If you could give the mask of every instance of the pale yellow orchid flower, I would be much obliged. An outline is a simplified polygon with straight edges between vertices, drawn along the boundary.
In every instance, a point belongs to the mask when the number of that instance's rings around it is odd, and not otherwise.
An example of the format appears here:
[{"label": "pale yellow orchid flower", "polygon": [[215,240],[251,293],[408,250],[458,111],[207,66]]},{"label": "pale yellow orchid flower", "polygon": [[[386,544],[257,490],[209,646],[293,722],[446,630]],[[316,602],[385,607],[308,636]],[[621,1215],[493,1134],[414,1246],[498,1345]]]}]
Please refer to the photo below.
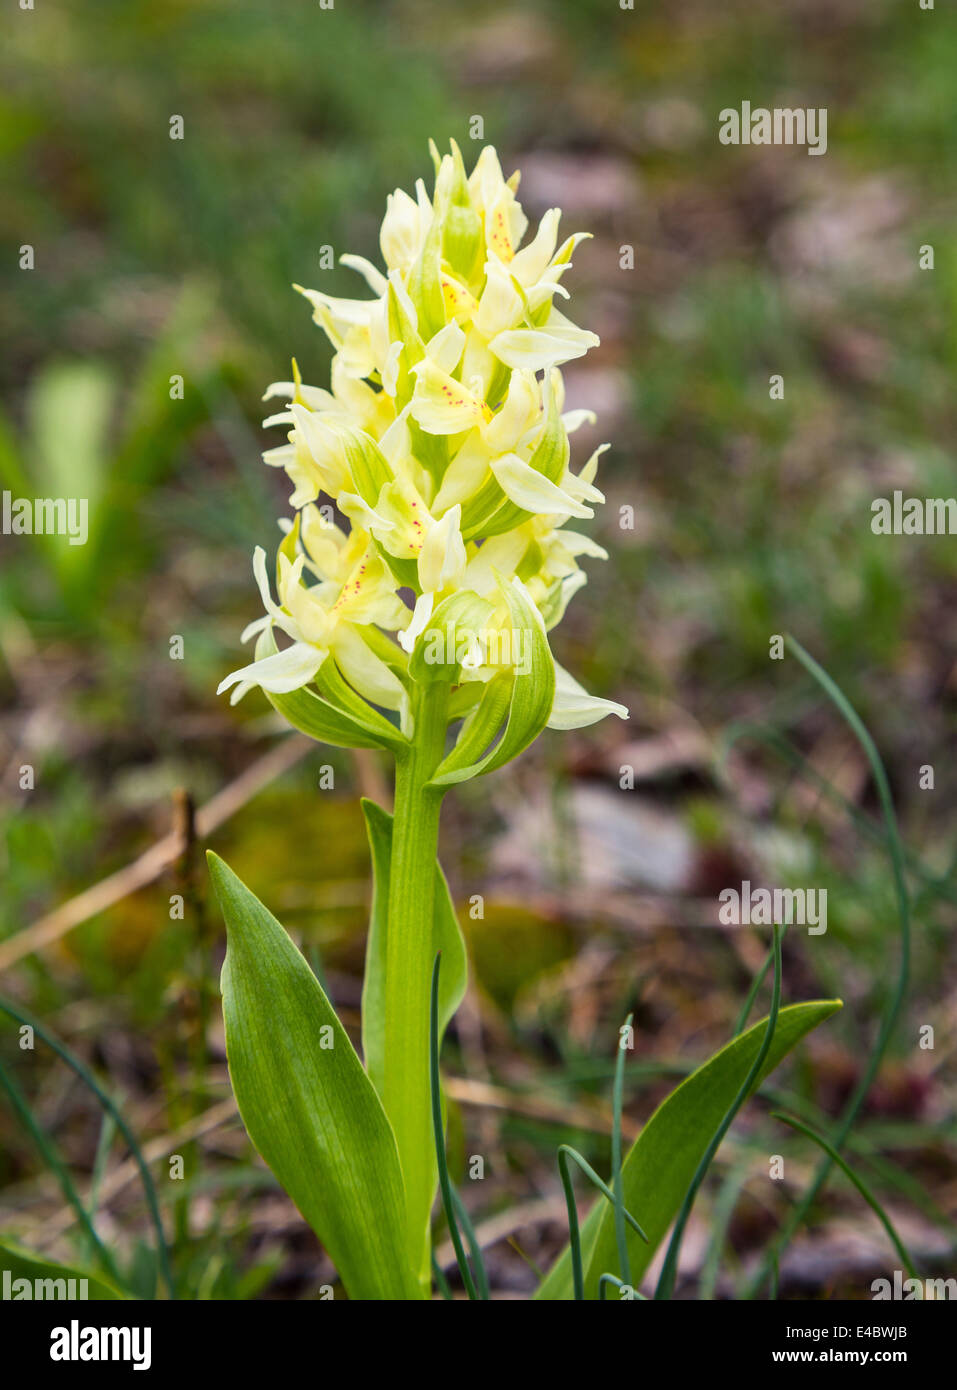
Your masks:
[{"label": "pale yellow orchid flower", "polygon": [[219,693],[235,685],[233,704],[253,686],[275,693],[287,693],[311,682],[330,653],[348,680],[373,703],[399,710],[405,693],[401,684],[385,663],[366,644],[359,628],[370,623],[392,626],[408,619],[408,610],[397,596],[385,565],[373,547],[366,546],[339,583],[329,579],[311,587],[303,584],[303,571],[308,558],[304,550],[293,560],[280,552],[277,588],[280,601],[277,605],[271,597],[264,549],[257,547],[254,556],[254,571],[267,615],[246,627],[243,640],[268,628],[278,628],[293,640],[291,646],[240,668],[221,681]]},{"label": "pale yellow orchid flower", "polygon": [[[524,247],[528,223],[518,199],[518,174],[506,179],[494,148],[484,148],[469,176],[455,142],[445,157],[432,147],[437,174],[433,198],[419,180],[413,196],[399,189],[389,196],[379,238],[384,270],[358,255],[339,258],[363,280],[367,297],[351,299],[300,288],[334,348],[329,391],[304,384],[294,363],[293,381],[275,383],[265,395],[289,403],[265,423],[286,427],[288,442],[265,453],[265,462],[284,469],[293,484],[291,503],[301,514],[297,541],[285,545],[278,564],[278,605],[269,594],[263,561],[255,562],[267,614],[246,633],[278,629],[292,644],[228,677],[240,694],[254,682],[279,692],[316,679],[330,653],[348,680],[372,702],[399,709],[402,697],[397,672],[414,650],[437,608],[456,594],[472,594],[495,634],[510,628],[501,585],[517,577],[551,629],[585,578],[580,561],[606,557],[603,548],[568,523],[589,519],[604,496],[593,484],[600,449],[578,469],[570,461],[569,435],[595,416],[583,408],[563,413],[564,388],[559,367],[597,345],[598,339],[555,306],[569,295],[561,282],[585,233],[559,239],[560,211],[548,208]],[[584,698],[564,684],[564,720],[580,717]],[[316,508],[320,497],[331,499],[352,530],[341,529]],[[463,667],[463,680],[487,680],[495,665],[472,660]],[[391,634],[396,655],[382,662],[381,632]]]}]

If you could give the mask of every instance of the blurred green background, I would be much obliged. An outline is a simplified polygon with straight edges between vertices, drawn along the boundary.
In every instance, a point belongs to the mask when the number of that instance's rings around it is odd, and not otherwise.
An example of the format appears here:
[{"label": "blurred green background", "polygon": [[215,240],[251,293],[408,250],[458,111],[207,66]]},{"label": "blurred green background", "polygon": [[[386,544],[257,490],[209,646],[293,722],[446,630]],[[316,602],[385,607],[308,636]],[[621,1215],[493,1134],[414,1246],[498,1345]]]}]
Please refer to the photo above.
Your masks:
[{"label": "blurred green background", "polygon": [[[794,661],[769,660],[769,637],[791,630],[843,686],[887,760],[918,894],[913,993],[860,1138],[929,1261],[951,1251],[957,1175],[947,1154],[953,1135],[954,714],[957,557],[953,537],[875,537],[869,528],[875,496],[953,496],[957,342],[957,15],[884,0],[741,0],[621,9],[614,0],[455,6],[422,0],[275,3],[121,0],[41,4],[8,14],[0,99],[3,273],[0,486],[19,496],[88,496],[90,543],[0,536],[0,942],[130,860],[168,829],[176,788],[204,802],[282,735],[258,693],[232,712],[214,687],[237,663],[239,630],[260,609],[249,571],[253,544],[274,545],[286,488],[262,463],[261,392],[297,357],[307,382],[324,382],[329,352],[291,282],[362,295],[350,271],[319,269],[321,247],[378,258],[377,233],[388,191],[432,175],[426,142],[457,138],[471,164],[470,120],[480,115],[532,219],[560,204],[566,229],[595,232],[575,257],[573,318],[599,332],[603,346],[567,370],[569,404],[593,406],[610,449],[600,480],[609,498],[590,530],[610,551],[555,636],[556,655],[591,689],[629,704],[632,722],[544,738],[520,765],[464,790],[447,808],[442,851],[459,900],[485,895],[485,918],[467,922],[477,986],[450,1048],[452,1070],[514,1098],[546,1094],[554,1115],[459,1096],[459,1149],[494,1153],[477,1214],[555,1193],[554,1145],[569,1135],[599,1163],[608,1140],[577,1125],[575,1105],[602,1111],[619,1020],[635,1007],[639,1038],[632,1115],[639,1121],[662,1093],[656,1066],[698,1059],[726,1038],[764,944],[714,929],[716,892],[747,877],[828,887],[829,935],[788,942],[788,997],[840,993],[848,1006],[791,1077],[804,1103],[832,1115],[852,1085],[893,982],[897,948],[891,880],[863,755]],[[188,913],[169,921],[175,874],[131,895],[9,971],[2,982],[101,1069],[144,1133],[163,1136],[227,1094],[214,989],[220,930],[188,865]],[[385,769],[319,748],[239,811],[214,838],[311,953],[348,1020],[356,1017],[369,868],[355,792],[377,792]],[[232,1125],[191,1153],[190,1181],[176,1188],[177,1263],[193,1296],[310,1296],[322,1258]],[[874,1228],[840,1192],[820,1204],[814,1266],[782,1267],[782,1292],[859,1296]],[[97,1114],[47,1059],[23,1059],[7,1029],[3,1051],[79,1173],[96,1169]],[[718,111],[747,99],[755,105],[827,107],[829,152],[718,145]],[[56,1189],[9,1112],[1,1111],[0,1224],[30,1241],[57,1206]],[[720,1247],[732,1278],[776,1223],[774,1200],[755,1181]],[[729,1182],[751,1150],[794,1153],[798,1173],[814,1157],[801,1139],[746,1127],[721,1170]],[[151,1283],[141,1208],[129,1192],[105,1216]],[[562,1228],[548,1213],[521,1234],[522,1249],[547,1264]],[[520,1256],[500,1246],[499,1287],[523,1291],[531,1277]],[[917,1050],[917,1028],[936,1026],[936,1050]],[[861,1227],[851,1258],[839,1234],[851,1219]],[[317,791],[321,764],[335,768],[335,791]],[[22,765],[35,767],[36,788],[20,790]],[[784,376],[784,400],[769,398],[771,375]],[[35,269],[19,269],[21,246],[34,247]]]}]

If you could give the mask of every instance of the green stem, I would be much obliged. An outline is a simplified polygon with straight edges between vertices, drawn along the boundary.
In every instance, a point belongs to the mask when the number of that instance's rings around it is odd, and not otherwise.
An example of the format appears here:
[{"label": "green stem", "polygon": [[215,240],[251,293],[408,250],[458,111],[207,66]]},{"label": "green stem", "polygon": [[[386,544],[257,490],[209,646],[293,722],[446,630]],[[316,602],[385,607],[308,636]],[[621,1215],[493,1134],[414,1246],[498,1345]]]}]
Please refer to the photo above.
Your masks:
[{"label": "green stem", "polygon": [[427,786],[444,754],[450,686],[439,682],[422,687],[414,711],[414,736],[410,746],[397,757],[395,799],[386,945],[383,1102],[396,1138],[404,1178],[412,1255],[420,1279],[427,1285],[430,1268],[428,1226],[437,1176],[430,1105],[429,1040],[430,991],[437,847],[442,791]]}]

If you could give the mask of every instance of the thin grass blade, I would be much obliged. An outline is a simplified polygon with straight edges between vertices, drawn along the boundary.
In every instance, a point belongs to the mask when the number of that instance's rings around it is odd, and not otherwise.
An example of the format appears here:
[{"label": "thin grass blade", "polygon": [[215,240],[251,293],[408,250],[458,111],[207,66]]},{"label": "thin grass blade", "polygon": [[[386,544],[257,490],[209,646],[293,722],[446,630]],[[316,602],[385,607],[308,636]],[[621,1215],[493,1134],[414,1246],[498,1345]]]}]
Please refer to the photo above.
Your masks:
[{"label": "thin grass blade", "polygon": [[445,1148],[445,1139],[442,1115],[439,1064],[439,980],[441,956],[440,951],[435,958],[432,977],[430,1013],[430,1065],[431,1103],[437,1162],[439,1171],[439,1184],[446,1218],[459,1269],[470,1301],[477,1301],[478,1295],[465,1253],[457,1223]]},{"label": "thin grass blade", "polygon": [[794,1117],[775,1110],[772,1116],[809,1138],[823,1150],[839,1166],[879,1219],[911,1278],[918,1278],[912,1259],[881,1204],[865,1183],[827,1139],[807,1124]]}]

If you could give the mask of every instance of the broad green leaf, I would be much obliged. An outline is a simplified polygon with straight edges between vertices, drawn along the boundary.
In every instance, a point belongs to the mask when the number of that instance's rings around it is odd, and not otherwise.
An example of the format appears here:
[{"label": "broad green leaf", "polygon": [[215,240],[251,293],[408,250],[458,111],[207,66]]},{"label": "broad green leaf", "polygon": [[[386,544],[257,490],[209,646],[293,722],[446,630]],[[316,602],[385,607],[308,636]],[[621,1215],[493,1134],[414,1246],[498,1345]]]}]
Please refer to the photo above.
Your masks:
[{"label": "broad green leaf", "polygon": [[[366,1068],[377,1089],[381,1092],[384,1070],[384,1046],[386,938],[390,875],[393,817],[372,801],[364,799],[362,803],[372,855],[374,886],[362,997],[362,1041]],[[448,886],[440,865],[436,862],[436,887],[433,920],[431,955],[442,952],[439,994],[439,1039],[464,997],[467,978],[467,961],[464,942]]]},{"label": "broad green leaf", "polygon": [[[622,1176],[624,1202],[650,1238],[647,1246],[631,1231],[626,1235],[633,1283],[637,1286],[680,1207],[685,1194],[711,1138],[742,1085],[762,1043],[767,1022],[765,1018],[726,1046],[683,1081],[662,1103],[649,1120],[625,1159]],[[597,1299],[600,1274],[618,1271],[614,1210],[604,1199],[593,1207],[581,1230],[586,1299]],[[842,1006],[839,1000],[801,1003],[781,1009],[769,1052],[755,1088],[805,1036]],[[542,1283],[536,1297],[548,1300],[572,1300],[571,1256],[567,1248]]]},{"label": "broad green leaf", "polygon": [[[15,1281],[23,1279],[31,1282],[30,1298],[48,1301],[66,1299],[71,1292],[65,1281],[76,1280],[76,1292],[71,1296],[81,1297],[82,1281],[87,1281],[86,1295],[90,1300],[111,1301],[122,1300],[128,1296],[99,1275],[92,1274],[87,1270],[51,1261],[5,1239],[0,1239],[0,1279],[9,1271],[11,1283],[10,1293],[0,1287],[0,1298],[8,1297],[12,1300],[19,1298]],[[42,1292],[38,1292],[34,1282],[38,1280],[46,1281],[42,1286]],[[59,1281],[64,1281],[62,1293],[59,1287]],[[56,1286],[51,1286],[50,1281],[57,1281]]]},{"label": "broad green leaf", "polygon": [[502,585],[502,593],[508,606],[513,634],[520,634],[524,647],[521,666],[516,666],[508,719],[504,734],[494,748],[477,761],[465,761],[472,757],[471,739],[460,748],[458,744],[440,765],[432,781],[431,786],[448,786],[497,769],[517,756],[537,738],[547,724],[553,703],[555,684],[555,668],[541,616],[519,580]]},{"label": "broad green leaf", "polygon": [[394,1136],[376,1092],[317,979],[280,924],[217,855],[209,854],[210,871],[227,925],[227,952],[221,977],[229,1072],[241,1115],[252,1142],[327,1249],[352,1299],[411,1300],[421,1296],[412,1274],[406,1228],[404,1187]]}]

